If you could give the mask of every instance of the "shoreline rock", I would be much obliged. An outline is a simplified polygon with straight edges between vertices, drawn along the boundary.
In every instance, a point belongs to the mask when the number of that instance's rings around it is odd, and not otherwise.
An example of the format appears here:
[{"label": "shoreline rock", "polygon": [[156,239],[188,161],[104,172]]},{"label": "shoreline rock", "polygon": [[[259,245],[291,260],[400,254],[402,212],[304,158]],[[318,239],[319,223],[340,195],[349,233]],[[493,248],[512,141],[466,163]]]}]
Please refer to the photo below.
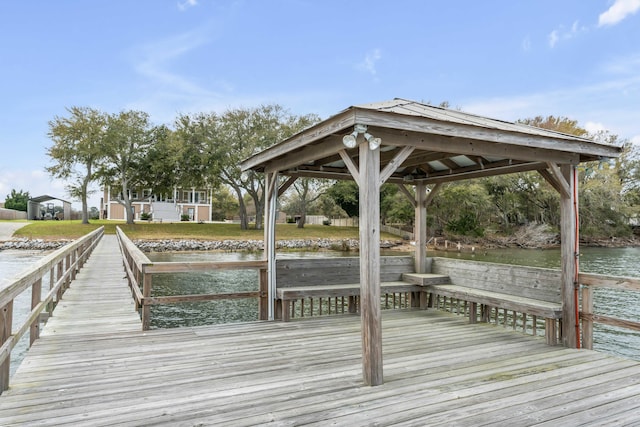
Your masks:
[{"label": "shoreline rock", "polygon": [[73,241],[71,240],[52,240],[34,239],[22,238],[20,239],[16,239],[4,241],[0,241],[0,251],[7,250],[56,250]]},{"label": "shoreline rock", "polygon": [[[263,240],[223,240],[219,241],[201,240],[175,240],[171,239],[163,240],[149,240],[140,239],[132,241],[142,252],[168,252],[191,251],[259,251],[263,250]],[[359,241],[356,239],[345,239],[341,240],[329,239],[298,239],[294,240],[280,240],[276,241],[276,249],[281,250],[321,250],[319,249],[349,251],[359,249]],[[404,242],[400,240],[394,241],[386,240],[381,242],[381,248],[392,248],[400,245]]]},{"label": "shoreline rock", "polygon": [[[154,240],[136,239],[133,243],[144,252],[221,251],[233,252],[238,251],[263,251],[263,240],[211,240],[177,239]],[[538,244],[527,244],[509,239],[460,239],[450,238],[448,251],[457,251],[456,243],[460,241],[462,252],[472,248],[479,250],[503,249],[508,248],[533,249],[546,249],[559,247],[559,241],[536,242]],[[276,250],[322,250],[359,251],[359,239],[319,239],[276,240]],[[59,249],[73,240],[52,240],[19,238],[0,242],[0,251],[7,250],[39,250],[46,251]],[[640,238],[629,238],[592,239],[588,238],[581,239],[580,246],[589,247],[608,247],[612,248],[629,247],[640,247]],[[406,241],[400,240],[387,240],[381,241],[380,248],[402,251],[413,251],[414,247]],[[440,237],[437,247],[430,244],[429,249],[444,250],[443,244],[445,239]]]}]

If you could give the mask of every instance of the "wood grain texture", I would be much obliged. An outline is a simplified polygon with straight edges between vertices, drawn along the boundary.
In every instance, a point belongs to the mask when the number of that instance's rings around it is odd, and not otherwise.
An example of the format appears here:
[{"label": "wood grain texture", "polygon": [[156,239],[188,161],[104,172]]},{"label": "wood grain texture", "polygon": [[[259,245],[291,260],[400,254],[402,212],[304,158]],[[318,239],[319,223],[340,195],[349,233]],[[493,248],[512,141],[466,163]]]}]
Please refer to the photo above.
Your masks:
[{"label": "wood grain texture", "polygon": [[380,387],[363,387],[360,362],[360,325],[358,317],[348,315],[281,322],[260,322],[146,331],[86,331],[63,335],[44,335],[33,347],[15,375],[10,389],[0,397],[0,425],[87,426],[192,425],[334,425],[338,426],[385,425],[475,426],[480,425],[593,425],[632,424],[640,422],[640,363],[592,351],[547,346],[543,340],[486,324],[469,325],[464,318],[433,310],[383,311],[385,385]]}]

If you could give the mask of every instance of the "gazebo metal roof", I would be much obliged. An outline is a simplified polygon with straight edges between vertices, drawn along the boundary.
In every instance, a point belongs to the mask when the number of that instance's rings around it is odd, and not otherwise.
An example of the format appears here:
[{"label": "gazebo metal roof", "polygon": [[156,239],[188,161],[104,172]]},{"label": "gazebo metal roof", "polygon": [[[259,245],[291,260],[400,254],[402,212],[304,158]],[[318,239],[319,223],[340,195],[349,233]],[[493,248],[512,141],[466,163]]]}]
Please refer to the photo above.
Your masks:
[{"label": "gazebo metal roof", "polygon": [[[386,182],[404,183],[421,182],[428,184],[532,170],[548,169],[548,163],[571,164],[618,156],[620,148],[579,137],[549,130],[484,117],[459,111],[432,106],[408,100],[397,98],[389,101],[353,106],[257,154],[243,162],[242,168],[260,171],[278,170],[281,175],[338,179],[353,179],[340,151],[345,149],[341,137],[350,133],[355,124],[366,125],[368,134],[381,138],[381,168],[398,161],[397,155],[409,146],[414,148],[394,169]],[[346,149],[350,158],[357,162],[358,149]]]}]

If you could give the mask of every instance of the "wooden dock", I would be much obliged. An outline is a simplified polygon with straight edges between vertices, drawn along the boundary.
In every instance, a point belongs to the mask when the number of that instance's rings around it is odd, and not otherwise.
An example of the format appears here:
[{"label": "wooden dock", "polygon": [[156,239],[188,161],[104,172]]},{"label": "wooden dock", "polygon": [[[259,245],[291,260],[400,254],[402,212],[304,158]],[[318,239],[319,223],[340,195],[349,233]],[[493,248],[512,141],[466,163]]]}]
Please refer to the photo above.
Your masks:
[{"label": "wooden dock", "polygon": [[0,396],[0,425],[88,425],[165,425],[176,426],[217,425],[424,425],[512,425],[640,425],[640,363],[593,351],[545,345],[545,340],[487,324],[469,324],[466,318],[435,310],[391,310],[383,312],[384,384],[374,387],[363,386],[359,316],[352,314],[279,322],[262,322],[144,331],[133,308],[114,237],[106,235],[65,296],[11,381],[10,389]]}]

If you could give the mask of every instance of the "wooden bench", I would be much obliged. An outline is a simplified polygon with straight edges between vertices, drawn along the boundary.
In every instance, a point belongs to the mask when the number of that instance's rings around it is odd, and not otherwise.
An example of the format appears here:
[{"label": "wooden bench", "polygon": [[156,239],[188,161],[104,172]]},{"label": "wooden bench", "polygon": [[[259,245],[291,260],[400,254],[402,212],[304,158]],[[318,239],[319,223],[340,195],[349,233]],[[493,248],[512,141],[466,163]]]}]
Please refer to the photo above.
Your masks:
[{"label": "wooden bench", "polygon": [[533,333],[535,334],[537,316],[545,319],[545,337],[548,344],[553,345],[557,344],[560,319],[562,318],[562,308],[560,283],[560,271],[557,270],[443,258],[431,258],[431,273],[449,276],[452,284],[435,284],[430,281],[430,276],[413,273],[404,273],[404,279],[423,286],[425,294],[429,294],[428,306],[432,307],[438,304],[438,297],[447,297],[469,303],[469,319],[472,324],[477,322],[477,308],[480,303],[482,321],[490,321],[491,309],[496,308],[496,320],[498,314],[497,309],[503,309],[503,318],[506,324],[506,314],[508,310],[515,313],[523,313],[523,326],[526,330],[526,315],[533,316]]},{"label": "wooden bench", "polygon": [[[328,258],[276,259],[276,317],[285,321],[291,320],[292,306],[296,300],[330,298],[348,298],[348,312],[353,313],[358,312],[358,304],[360,292],[359,257],[334,257]],[[415,272],[413,257],[401,256],[380,257],[381,283],[381,295],[409,294],[409,305],[415,307],[419,305],[422,287],[416,284],[403,281],[401,276],[405,273]]]}]

